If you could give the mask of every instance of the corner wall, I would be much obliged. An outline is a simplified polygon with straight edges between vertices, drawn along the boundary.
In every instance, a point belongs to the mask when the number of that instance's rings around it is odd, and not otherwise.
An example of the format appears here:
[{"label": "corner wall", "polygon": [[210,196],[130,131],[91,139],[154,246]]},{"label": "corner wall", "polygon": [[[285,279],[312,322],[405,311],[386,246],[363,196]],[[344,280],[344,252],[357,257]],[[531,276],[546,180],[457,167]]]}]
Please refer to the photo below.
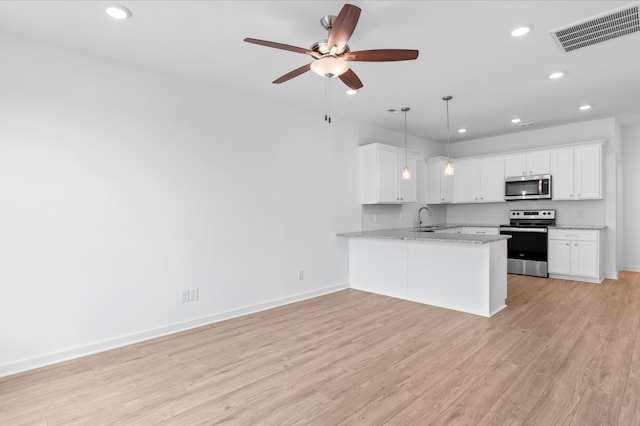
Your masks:
[{"label": "corner wall", "polygon": [[[350,124],[317,125],[317,117],[308,112],[218,88],[209,87],[15,37],[3,36],[0,41],[3,58],[0,73],[0,274],[0,376],[261,309],[348,287],[348,242],[335,234],[357,229],[360,224],[357,163],[358,127]],[[180,304],[181,290],[199,288],[199,301]]]}]

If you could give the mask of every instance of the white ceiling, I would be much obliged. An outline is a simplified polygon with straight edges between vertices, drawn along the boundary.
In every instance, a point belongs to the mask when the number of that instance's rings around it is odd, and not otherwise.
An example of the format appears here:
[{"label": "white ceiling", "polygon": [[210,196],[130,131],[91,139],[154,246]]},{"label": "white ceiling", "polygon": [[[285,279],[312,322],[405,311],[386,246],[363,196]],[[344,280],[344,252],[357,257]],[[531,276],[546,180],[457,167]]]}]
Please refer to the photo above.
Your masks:
[{"label": "white ceiling", "polygon": [[[388,114],[387,109],[409,106],[408,133],[417,136],[446,143],[446,109],[442,96],[453,95],[450,105],[452,142],[523,130],[509,121],[517,115],[537,128],[616,115],[622,125],[640,123],[640,32],[565,54],[556,45],[548,31],[636,3],[625,1],[573,1],[351,1],[363,11],[350,43],[351,51],[384,48],[419,49],[420,55],[416,61],[380,63],[352,63],[352,67],[365,85],[357,96],[344,95],[345,87],[337,78],[331,81],[331,114],[334,121],[347,118],[402,132],[405,124],[401,115]],[[244,91],[317,112],[319,127],[325,125],[325,80],[311,72],[279,85],[270,83],[282,75],[311,61],[306,55],[244,43],[245,36],[308,48],[327,34],[318,21],[326,14],[339,14],[343,1],[129,1],[118,1],[134,13],[129,20],[117,21],[103,13],[108,1],[0,1],[0,31],[35,39],[209,84]],[[508,33],[522,23],[533,24],[533,32],[515,39]],[[548,80],[548,73],[561,69],[567,74],[561,80]],[[594,106],[585,113],[577,109],[584,102]],[[459,126],[469,129],[464,136],[454,132]]]}]

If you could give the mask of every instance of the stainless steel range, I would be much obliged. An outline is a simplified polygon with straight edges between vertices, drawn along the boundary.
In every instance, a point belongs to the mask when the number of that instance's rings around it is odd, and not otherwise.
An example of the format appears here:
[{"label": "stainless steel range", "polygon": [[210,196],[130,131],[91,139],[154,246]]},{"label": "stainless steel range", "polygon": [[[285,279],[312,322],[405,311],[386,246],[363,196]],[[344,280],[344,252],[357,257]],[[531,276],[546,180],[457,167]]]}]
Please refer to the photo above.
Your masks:
[{"label": "stainless steel range", "polygon": [[507,260],[507,273],[544,277],[548,277],[547,263],[548,259],[548,226],[555,225],[556,210],[511,210],[509,215],[510,219],[509,225],[500,225],[500,234],[512,236],[507,242],[508,251]]}]

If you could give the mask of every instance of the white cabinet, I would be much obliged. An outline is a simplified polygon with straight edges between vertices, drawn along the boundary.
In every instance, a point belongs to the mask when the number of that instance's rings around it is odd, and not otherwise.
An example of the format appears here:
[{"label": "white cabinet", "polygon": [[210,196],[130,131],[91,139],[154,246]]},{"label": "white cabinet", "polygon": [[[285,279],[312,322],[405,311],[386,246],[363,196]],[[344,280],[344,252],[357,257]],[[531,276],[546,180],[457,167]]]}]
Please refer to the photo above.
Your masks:
[{"label": "white cabinet", "polygon": [[602,199],[602,143],[591,144],[566,147],[551,150],[552,196],[553,200],[569,200]]},{"label": "white cabinet", "polygon": [[453,200],[453,176],[444,176],[444,167],[448,161],[448,157],[435,157],[427,159],[427,204],[438,204],[451,203]]},{"label": "white cabinet", "polygon": [[551,170],[550,163],[550,154],[549,150],[542,150],[538,151],[534,151],[509,154],[505,156],[505,176],[509,177],[533,175],[549,174]]},{"label": "white cabinet", "polygon": [[[402,148],[380,144],[371,144],[360,147],[362,182],[362,204],[392,204],[416,202],[417,196],[417,155],[414,151],[406,153]],[[400,177],[405,165],[411,170],[411,178],[406,180]]]},{"label": "white cabinet", "polygon": [[504,201],[504,156],[496,156],[494,157],[468,158],[456,160],[454,163],[455,168],[454,183],[454,202],[459,203],[492,202],[499,202]]},{"label": "white cabinet", "polygon": [[548,236],[548,269],[550,277],[568,279],[591,282],[601,282],[600,273],[600,240],[599,231],[585,230],[558,230],[550,229]]},{"label": "white cabinet", "polygon": [[474,158],[475,159],[457,159],[454,164],[454,201],[457,203],[463,203],[478,202],[478,175],[479,165],[478,160]]},{"label": "white cabinet", "polygon": [[465,234],[486,235],[499,235],[499,227],[464,227],[460,228],[460,234]]}]

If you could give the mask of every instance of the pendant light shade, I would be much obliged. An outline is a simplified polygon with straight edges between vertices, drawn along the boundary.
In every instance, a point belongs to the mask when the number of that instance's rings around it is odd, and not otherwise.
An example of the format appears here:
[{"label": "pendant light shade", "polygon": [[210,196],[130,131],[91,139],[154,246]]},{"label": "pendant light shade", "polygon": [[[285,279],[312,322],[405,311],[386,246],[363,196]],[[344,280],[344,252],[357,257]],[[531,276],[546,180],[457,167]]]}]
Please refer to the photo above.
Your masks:
[{"label": "pendant light shade", "polygon": [[452,98],[452,96],[443,96],[442,100],[446,101],[446,105],[447,127],[447,153],[448,161],[445,166],[444,171],[445,176],[454,176],[454,165],[450,157],[450,133],[449,110],[449,102]]}]

